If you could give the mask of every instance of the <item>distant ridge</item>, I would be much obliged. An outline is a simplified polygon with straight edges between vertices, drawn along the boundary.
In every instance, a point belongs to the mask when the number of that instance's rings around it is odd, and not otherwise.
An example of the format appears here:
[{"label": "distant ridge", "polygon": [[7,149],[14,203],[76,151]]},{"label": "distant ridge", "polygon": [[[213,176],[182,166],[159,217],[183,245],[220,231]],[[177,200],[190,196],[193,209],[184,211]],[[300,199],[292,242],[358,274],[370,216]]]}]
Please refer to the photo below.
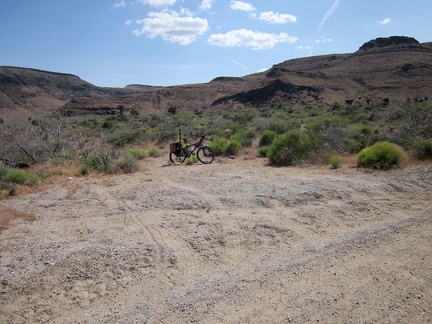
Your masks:
[{"label": "distant ridge", "polygon": [[75,77],[79,79],[81,79],[77,76],[69,73],[59,72],[49,71],[32,68],[28,68],[13,66],[1,66],[2,69],[12,69],[17,71],[21,70],[37,72],[37,73],[50,74],[65,76],[70,77]]},{"label": "distant ridge", "polygon": [[133,109],[143,113],[166,112],[172,106],[180,110],[215,109],[233,109],[252,106],[309,105],[320,105],[350,102],[381,102],[384,98],[404,101],[411,98],[426,98],[432,94],[432,43],[419,43],[415,38],[404,36],[394,36],[385,38],[377,38],[364,43],[354,54],[333,54],[287,60],[274,66],[266,71],[240,77],[220,76],[206,83],[163,87],[135,84],[120,88],[108,88],[98,87],[71,74],[16,67],[0,67],[0,116],[28,116],[50,114],[58,112],[67,116],[94,114],[117,113],[120,105],[127,111]]}]

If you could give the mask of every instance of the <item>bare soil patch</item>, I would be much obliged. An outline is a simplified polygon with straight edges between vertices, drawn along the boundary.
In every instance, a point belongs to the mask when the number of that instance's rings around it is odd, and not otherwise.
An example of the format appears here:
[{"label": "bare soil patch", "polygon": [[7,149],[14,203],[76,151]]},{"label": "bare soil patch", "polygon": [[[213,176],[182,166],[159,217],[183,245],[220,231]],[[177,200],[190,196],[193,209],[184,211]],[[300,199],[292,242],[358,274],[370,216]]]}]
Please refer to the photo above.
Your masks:
[{"label": "bare soil patch", "polygon": [[262,159],[217,159],[212,165],[170,166],[165,157],[144,160],[141,172],[130,175],[78,177],[60,176],[55,186],[44,191],[0,201],[1,214],[7,210],[37,217],[33,222],[18,220],[9,228],[0,233],[0,323],[54,322],[59,323],[257,323],[316,322],[396,322],[431,323],[432,317],[432,166],[428,165],[384,172],[359,170],[345,165],[335,171],[325,167],[269,168]]}]

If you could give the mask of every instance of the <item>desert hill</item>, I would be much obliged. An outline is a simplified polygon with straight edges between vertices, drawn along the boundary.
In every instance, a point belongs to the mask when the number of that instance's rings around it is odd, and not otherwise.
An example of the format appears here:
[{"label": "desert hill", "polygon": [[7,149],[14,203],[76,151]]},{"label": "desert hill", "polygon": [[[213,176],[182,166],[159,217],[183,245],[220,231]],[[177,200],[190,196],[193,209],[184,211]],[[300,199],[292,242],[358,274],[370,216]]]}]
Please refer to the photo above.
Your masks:
[{"label": "desert hill", "polygon": [[395,36],[386,38],[378,38],[364,43],[355,53],[326,55],[287,60],[264,72],[238,77],[218,77],[207,83],[161,87],[131,85],[124,88],[104,88],[95,86],[71,74],[49,72],[15,67],[0,67],[0,116],[19,115],[47,114],[59,111],[64,115],[91,114],[112,114],[119,113],[117,107],[121,105],[127,110],[134,109],[142,113],[151,112],[163,112],[172,107],[179,109],[233,108],[246,106],[299,105],[315,105],[352,102],[379,102],[386,98],[403,101],[408,99],[429,97],[432,92],[432,43],[420,43],[412,37]]}]

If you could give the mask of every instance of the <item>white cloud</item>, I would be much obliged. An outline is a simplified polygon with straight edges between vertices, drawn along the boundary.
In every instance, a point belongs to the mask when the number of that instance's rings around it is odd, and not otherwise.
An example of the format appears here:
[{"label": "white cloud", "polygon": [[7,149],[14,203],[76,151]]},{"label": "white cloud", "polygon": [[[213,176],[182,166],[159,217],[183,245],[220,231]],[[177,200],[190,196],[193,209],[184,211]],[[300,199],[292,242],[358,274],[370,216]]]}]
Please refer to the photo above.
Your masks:
[{"label": "white cloud", "polygon": [[197,17],[186,16],[186,17],[180,15],[179,13],[171,11],[167,12],[151,12],[148,14],[149,18],[136,21],[137,25],[142,23],[143,27],[134,31],[133,33],[138,36],[145,34],[150,38],[160,37],[167,41],[180,43],[182,45],[187,45],[193,42],[201,35],[207,31],[209,27],[207,20]]},{"label": "white cloud", "polygon": [[392,22],[392,19],[390,18],[385,18],[384,20],[380,21],[381,26],[382,25],[386,25]]},{"label": "white cloud", "polygon": [[250,11],[254,11],[255,9],[255,8],[252,4],[243,2],[241,1],[236,1],[232,0],[231,3],[230,8],[235,10]]},{"label": "white cloud", "polygon": [[318,28],[317,32],[319,32],[323,27],[330,17],[335,13],[339,6],[341,2],[341,0],[335,0],[335,1],[332,6],[327,12],[322,19]]},{"label": "white cloud", "polygon": [[274,13],[273,11],[269,11],[267,12],[262,12],[259,17],[260,20],[263,20],[273,24],[283,24],[289,22],[295,22],[298,20],[297,19],[294,15],[288,14]]},{"label": "white cloud", "polygon": [[210,35],[208,41],[210,45],[215,45],[225,47],[235,47],[233,46],[242,47],[249,47],[255,50],[269,49],[274,47],[277,43],[286,43],[284,42],[292,43],[296,42],[299,38],[291,36],[285,33],[275,34],[263,33],[250,30],[242,29],[230,31],[224,34],[214,34]]},{"label": "white cloud", "polygon": [[168,6],[173,5],[175,4],[177,0],[138,0],[138,2],[145,4],[147,4],[151,6],[158,7]]},{"label": "white cloud", "polygon": [[124,23],[129,26],[130,25],[132,24],[133,20],[129,19]]},{"label": "white cloud", "polygon": [[326,38],[322,37],[321,39],[315,40],[315,43],[326,43],[334,41],[330,38]]},{"label": "white cloud", "polygon": [[202,10],[210,10],[212,8],[213,4],[216,1],[214,0],[202,0],[201,4],[199,8]]},{"label": "white cloud", "polygon": [[121,1],[118,3],[114,4],[114,7],[126,7],[127,5],[125,1]]}]

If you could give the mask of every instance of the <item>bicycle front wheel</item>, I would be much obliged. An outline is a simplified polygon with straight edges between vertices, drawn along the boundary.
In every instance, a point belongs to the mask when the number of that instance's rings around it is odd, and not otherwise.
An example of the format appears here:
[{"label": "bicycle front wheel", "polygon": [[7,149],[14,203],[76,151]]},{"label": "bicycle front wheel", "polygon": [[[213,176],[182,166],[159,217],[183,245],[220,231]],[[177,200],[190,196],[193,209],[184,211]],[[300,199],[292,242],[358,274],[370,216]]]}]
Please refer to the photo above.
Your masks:
[{"label": "bicycle front wheel", "polygon": [[204,164],[209,164],[213,162],[215,157],[215,155],[212,149],[208,146],[204,146],[200,148],[199,148],[196,154],[199,161]]},{"label": "bicycle front wheel", "polygon": [[172,153],[171,151],[169,157],[171,162],[175,164],[180,164],[184,162],[187,156],[187,153],[185,149],[181,148],[179,153]]}]

